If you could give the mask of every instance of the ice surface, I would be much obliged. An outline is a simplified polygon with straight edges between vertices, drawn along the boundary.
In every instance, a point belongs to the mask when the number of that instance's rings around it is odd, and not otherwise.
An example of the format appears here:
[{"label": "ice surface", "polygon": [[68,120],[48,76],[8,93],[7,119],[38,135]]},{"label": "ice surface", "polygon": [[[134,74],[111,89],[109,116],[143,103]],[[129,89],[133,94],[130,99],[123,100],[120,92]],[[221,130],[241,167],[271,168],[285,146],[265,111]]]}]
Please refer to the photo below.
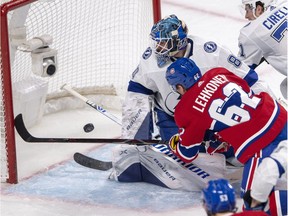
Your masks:
[{"label": "ice surface", "polygon": [[[109,145],[97,144],[30,144],[22,142],[17,145],[17,154],[20,183],[16,185],[1,184],[1,216],[73,216],[78,215],[88,216],[92,215],[99,216],[154,216],[161,215],[170,216],[206,215],[201,205],[201,193],[195,193],[171,190],[144,183],[121,183],[108,180],[109,172],[98,171],[82,167],[72,160],[73,154],[78,151],[102,160],[111,160],[111,150],[114,144]],[[189,28],[189,33],[220,42],[228,47],[236,54],[238,50],[237,41],[239,30],[246,22],[242,17],[238,10],[241,0],[203,0],[199,1],[193,0],[162,0],[162,17],[174,13],[181,19],[185,20]],[[33,135],[39,136],[72,137],[80,136],[109,137],[116,137],[120,135],[120,127],[116,124],[94,110],[88,109],[70,111],[65,113],[61,112],[45,116],[40,124],[30,129]],[[260,70],[260,74],[263,79],[268,80],[275,94],[279,95],[279,84],[284,77],[265,64]],[[93,123],[95,128],[91,133],[84,133],[83,126],[89,122]],[[241,206],[241,200],[237,204]],[[112,114],[121,115],[117,112]]]}]

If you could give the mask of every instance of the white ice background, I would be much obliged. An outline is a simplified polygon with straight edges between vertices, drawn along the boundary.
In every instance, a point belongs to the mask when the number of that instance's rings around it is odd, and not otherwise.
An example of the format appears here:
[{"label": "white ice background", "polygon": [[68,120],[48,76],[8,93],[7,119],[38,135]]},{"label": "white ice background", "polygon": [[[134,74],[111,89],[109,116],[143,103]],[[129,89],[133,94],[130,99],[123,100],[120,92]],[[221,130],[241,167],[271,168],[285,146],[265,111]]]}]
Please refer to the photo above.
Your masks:
[{"label": "white ice background", "polygon": [[[171,190],[145,183],[121,183],[108,180],[109,172],[98,171],[79,166],[72,159],[74,153],[78,151],[102,160],[111,160],[113,144],[35,144],[20,142],[21,138],[17,136],[17,140],[21,143],[17,145],[17,152],[19,175],[19,183],[15,185],[1,183],[1,215],[6,216],[90,216],[149,216],[161,215],[170,216],[206,215],[201,205],[201,194],[197,192],[187,192]],[[240,28],[246,23],[239,11],[238,7],[242,0],[162,0],[162,17],[171,14],[175,14],[186,22],[189,28],[189,34],[197,35],[220,43],[230,48],[233,53],[238,54],[237,40]],[[29,129],[34,136],[73,137],[82,136],[115,138],[120,135],[120,126],[88,107],[82,110],[74,110],[46,115],[39,124]],[[284,77],[275,71],[268,65],[264,65],[258,70],[262,78],[268,81],[275,94],[280,95],[279,84]],[[96,128],[89,134],[83,132],[83,126],[90,121]],[[111,110],[112,113],[121,117],[121,113]]]}]

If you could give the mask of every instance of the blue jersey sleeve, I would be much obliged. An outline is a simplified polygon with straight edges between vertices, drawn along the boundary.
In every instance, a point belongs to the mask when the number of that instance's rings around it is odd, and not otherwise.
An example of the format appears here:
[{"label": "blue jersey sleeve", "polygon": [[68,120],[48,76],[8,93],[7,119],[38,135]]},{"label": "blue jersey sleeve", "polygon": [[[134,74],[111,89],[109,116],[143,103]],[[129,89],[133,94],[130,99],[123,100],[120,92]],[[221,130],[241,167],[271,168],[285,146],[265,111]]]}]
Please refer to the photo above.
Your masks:
[{"label": "blue jersey sleeve", "polygon": [[250,69],[246,76],[243,78],[247,83],[250,87],[254,85],[258,80],[258,74],[254,71],[256,70]]},{"label": "blue jersey sleeve", "polygon": [[151,95],[155,93],[151,90],[136,82],[130,81],[128,87],[128,91],[132,92],[139,93],[147,95]]}]

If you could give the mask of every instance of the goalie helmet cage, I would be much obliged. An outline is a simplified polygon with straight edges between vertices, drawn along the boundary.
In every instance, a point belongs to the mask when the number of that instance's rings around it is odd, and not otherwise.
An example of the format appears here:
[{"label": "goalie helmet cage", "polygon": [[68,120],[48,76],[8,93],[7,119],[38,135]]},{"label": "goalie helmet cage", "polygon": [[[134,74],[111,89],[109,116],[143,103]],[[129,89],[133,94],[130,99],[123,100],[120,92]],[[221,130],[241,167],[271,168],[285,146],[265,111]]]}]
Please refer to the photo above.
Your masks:
[{"label": "goalie helmet cage", "polygon": [[[47,83],[47,88],[44,102],[56,96],[60,98],[64,91],[59,89],[64,83],[68,83],[80,90],[82,94],[86,94],[85,89],[93,90],[104,87],[106,93],[107,88],[126,89],[130,75],[137,66],[140,57],[149,43],[149,33],[153,23],[161,19],[160,0],[115,0],[103,1],[87,0],[83,1],[73,0],[17,0],[1,2],[1,50],[0,115],[1,163],[1,182],[18,183],[16,156],[16,142],[14,129],[15,105],[15,84],[28,82],[33,87],[33,79]],[[57,50],[57,71],[52,77],[43,77],[33,73],[31,53],[19,48],[22,43],[36,37],[40,37],[48,33],[53,38],[53,42],[49,44],[50,48]]]}]

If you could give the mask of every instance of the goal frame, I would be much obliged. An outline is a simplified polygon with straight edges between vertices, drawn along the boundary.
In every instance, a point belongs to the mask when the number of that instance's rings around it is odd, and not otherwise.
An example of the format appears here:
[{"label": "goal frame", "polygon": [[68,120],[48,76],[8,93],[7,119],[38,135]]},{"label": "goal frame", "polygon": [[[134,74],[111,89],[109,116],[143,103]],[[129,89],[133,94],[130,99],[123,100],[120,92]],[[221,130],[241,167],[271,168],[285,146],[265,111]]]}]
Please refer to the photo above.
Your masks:
[{"label": "goal frame", "polygon": [[[6,140],[7,146],[7,160],[10,167],[8,171],[9,175],[6,181],[8,183],[14,184],[18,183],[17,166],[16,149],[16,145],[14,127],[14,115],[13,111],[12,88],[11,70],[10,59],[9,41],[8,30],[8,19],[7,15],[10,11],[26,5],[38,1],[36,0],[20,0],[16,1],[11,1],[1,4],[1,45],[0,54],[1,52],[0,60],[1,68],[2,84],[3,110],[5,114],[4,125],[6,129],[5,137],[1,139]],[[154,23],[161,19],[161,0],[153,0],[153,15]]]}]

